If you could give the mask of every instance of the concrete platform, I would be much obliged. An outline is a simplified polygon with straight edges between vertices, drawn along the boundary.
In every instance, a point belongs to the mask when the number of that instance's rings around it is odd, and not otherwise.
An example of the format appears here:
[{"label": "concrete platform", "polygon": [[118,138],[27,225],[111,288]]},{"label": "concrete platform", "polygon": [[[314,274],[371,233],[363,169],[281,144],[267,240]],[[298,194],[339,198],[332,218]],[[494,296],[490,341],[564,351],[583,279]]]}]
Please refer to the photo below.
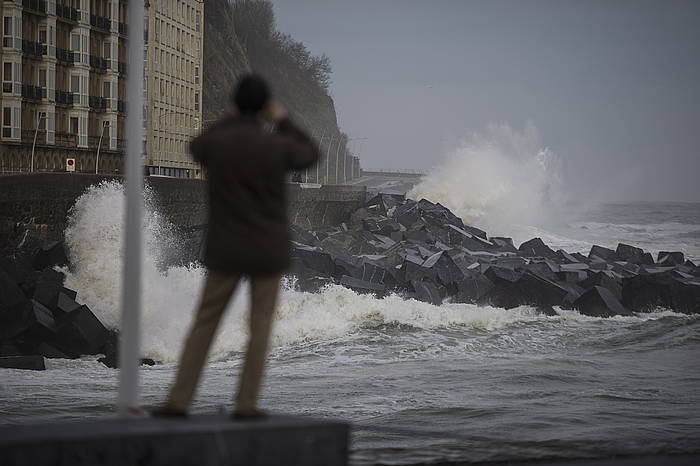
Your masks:
[{"label": "concrete platform", "polygon": [[195,465],[199,466],[242,465],[299,465],[338,466],[347,464],[349,425],[342,422],[283,416],[277,416],[255,421],[234,421],[223,415],[194,416],[184,419],[143,418],[90,420],[79,422],[7,426],[0,427],[0,465],[5,466],[41,466],[45,465],[98,466],[136,465],[143,466],[160,466]]}]

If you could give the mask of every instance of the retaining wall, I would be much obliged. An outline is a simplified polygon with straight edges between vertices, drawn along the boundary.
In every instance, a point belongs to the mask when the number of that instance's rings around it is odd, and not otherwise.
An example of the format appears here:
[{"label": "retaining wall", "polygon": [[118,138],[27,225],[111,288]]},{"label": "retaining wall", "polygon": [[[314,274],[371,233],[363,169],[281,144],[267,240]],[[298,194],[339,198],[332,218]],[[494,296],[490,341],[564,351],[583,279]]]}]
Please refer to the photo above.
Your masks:
[{"label": "retaining wall", "polygon": [[[27,229],[35,231],[40,237],[50,239],[61,239],[65,230],[69,211],[77,199],[88,187],[101,181],[113,179],[122,180],[120,176],[56,173],[31,174],[0,176],[0,252],[15,248]],[[337,225],[346,220],[350,214],[365,202],[366,188],[353,186],[324,186],[309,184],[289,184],[288,189],[289,217],[291,222],[305,228]],[[148,177],[146,183],[150,188],[158,209],[178,228],[189,228],[204,225],[207,220],[207,197],[205,181],[159,177]]]}]

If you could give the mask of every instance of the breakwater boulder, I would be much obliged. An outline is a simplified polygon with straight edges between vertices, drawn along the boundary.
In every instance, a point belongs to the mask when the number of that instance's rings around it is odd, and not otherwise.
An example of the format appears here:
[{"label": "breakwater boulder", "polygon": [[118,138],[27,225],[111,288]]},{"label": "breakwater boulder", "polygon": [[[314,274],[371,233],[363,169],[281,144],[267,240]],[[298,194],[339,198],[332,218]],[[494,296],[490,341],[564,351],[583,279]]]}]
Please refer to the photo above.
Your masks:
[{"label": "breakwater boulder", "polygon": [[529,305],[551,315],[553,307],[576,310],[587,315],[608,317],[665,308],[684,313],[700,313],[700,269],[680,252],[660,252],[655,262],[651,254],[631,245],[619,244],[615,250],[593,245],[588,255],[552,249],[539,238],[534,238],[516,247],[510,238],[491,237],[483,230],[467,225],[446,207],[426,200],[414,201],[397,194],[378,194],[353,213],[347,222],[333,228],[306,229],[293,225],[292,273],[300,290],[315,291],[330,283],[337,283],[359,292],[381,296],[392,293],[434,304],[445,302],[469,303],[507,308]]},{"label": "breakwater boulder", "polygon": [[77,292],[63,286],[65,275],[54,270],[55,266],[67,265],[68,259],[62,242],[40,240],[28,233],[18,247],[0,259],[0,367],[43,369],[43,358],[76,358],[82,355],[111,354],[116,352],[116,334],[107,329],[87,306],[77,302]]}]

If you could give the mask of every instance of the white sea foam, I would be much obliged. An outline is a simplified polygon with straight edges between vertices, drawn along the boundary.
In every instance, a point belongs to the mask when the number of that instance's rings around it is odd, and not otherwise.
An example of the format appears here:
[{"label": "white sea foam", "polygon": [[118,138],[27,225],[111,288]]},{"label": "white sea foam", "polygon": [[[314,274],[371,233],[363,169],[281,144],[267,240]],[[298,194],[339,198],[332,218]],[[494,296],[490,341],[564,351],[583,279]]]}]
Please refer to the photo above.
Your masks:
[{"label": "white sea foam", "polygon": [[513,229],[520,225],[545,225],[555,219],[560,220],[565,197],[560,188],[561,161],[551,150],[541,145],[536,128],[530,124],[522,132],[505,125],[489,127],[485,135],[472,134],[465,138],[456,149],[447,154],[444,160],[408,193],[408,197],[416,199],[424,198],[445,205],[467,223],[483,227],[492,234],[513,236]]},{"label": "white sea foam", "polygon": [[[341,338],[359,330],[385,324],[400,324],[428,331],[448,327],[491,331],[544,319],[560,319],[564,321],[593,319],[574,312],[563,313],[561,317],[546,317],[525,306],[508,310],[464,304],[446,304],[436,306],[392,295],[382,299],[360,294],[334,284],[315,294],[295,291],[285,283],[279,302],[272,344],[279,346]],[[122,243],[121,244],[124,197],[122,186],[116,182],[104,182],[87,190],[77,201],[72,211],[65,237],[73,267],[67,273],[66,286],[79,291],[78,300],[88,305],[109,328],[117,328],[119,323]],[[164,267],[161,261],[163,248],[177,242],[171,227],[154,209],[147,194],[145,202],[144,221],[143,305],[142,316],[143,355],[165,362],[177,360],[200,293],[205,271],[200,265]],[[247,337],[246,317],[249,298],[248,286],[244,282],[230,304],[211,354],[216,359],[242,349]]]}]

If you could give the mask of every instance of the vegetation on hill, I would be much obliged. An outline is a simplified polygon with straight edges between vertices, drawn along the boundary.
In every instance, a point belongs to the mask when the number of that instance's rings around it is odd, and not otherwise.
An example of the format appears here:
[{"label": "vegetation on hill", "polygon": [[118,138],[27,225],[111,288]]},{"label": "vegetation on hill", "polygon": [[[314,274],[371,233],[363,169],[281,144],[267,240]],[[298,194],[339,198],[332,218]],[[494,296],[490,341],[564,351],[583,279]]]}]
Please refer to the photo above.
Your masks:
[{"label": "vegetation on hill", "polygon": [[[276,29],[273,5],[269,0],[208,0],[205,12],[204,85],[204,123],[215,120],[230,109],[226,106],[231,89],[239,76],[251,72],[259,73],[270,82],[276,98],[280,100],[297,122],[305,127],[320,143],[324,157],[318,168],[318,181],[332,183],[350,178],[352,159],[347,149],[348,138],[338,127],[334,103],[328,91],[331,80],[331,66],[329,58],[325,55],[315,56],[300,42]],[[304,175],[304,181],[316,181],[316,169]]]}]

